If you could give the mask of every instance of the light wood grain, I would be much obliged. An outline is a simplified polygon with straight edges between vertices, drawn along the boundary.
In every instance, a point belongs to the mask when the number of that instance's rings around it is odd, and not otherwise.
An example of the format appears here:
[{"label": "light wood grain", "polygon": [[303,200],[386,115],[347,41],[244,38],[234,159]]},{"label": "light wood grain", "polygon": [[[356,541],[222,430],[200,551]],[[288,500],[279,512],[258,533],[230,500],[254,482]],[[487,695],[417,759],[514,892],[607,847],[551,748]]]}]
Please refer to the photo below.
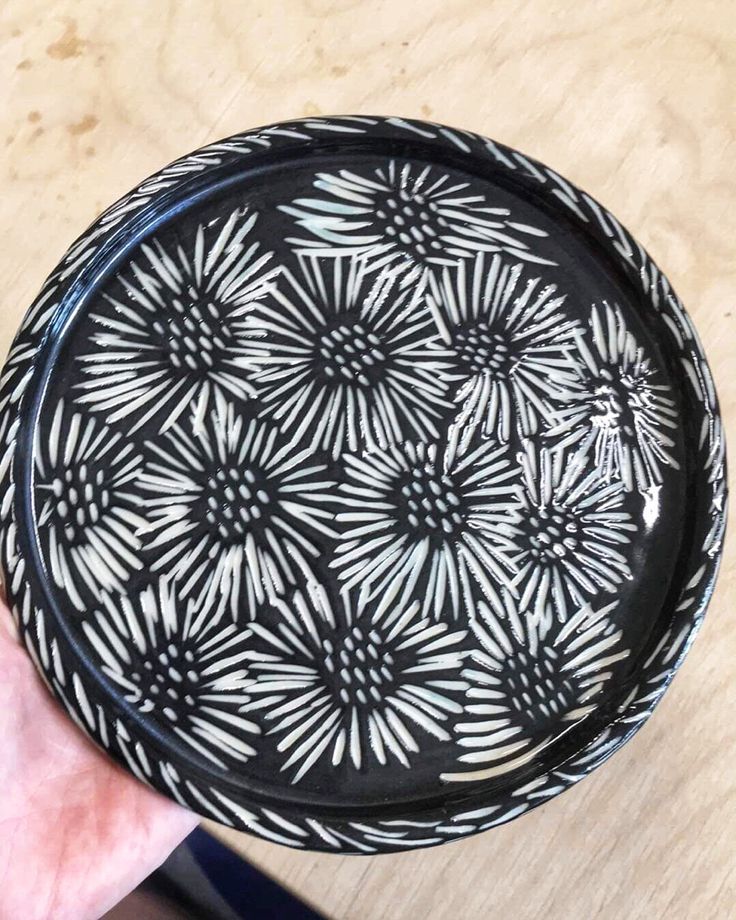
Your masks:
[{"label": "light wood grain", "polygon": [[[668,273],[696,322],[714,371],[731,435],[736,423],[736,379],[733,342],[736,331],[736,112],[736,7],[730,0],[635,2],[387,0],[265,0],[206,2],[4,0],[0,14],[0,228],[0,348],[4,349],[46,273],[99,210],[165,162],[210,140],[254,125],[316,113],[386,113],[430,118],[485,133],[541,159],[601,199],[638,236]],[[471,840],[420,853],[360,859],[293,852],[229,832],[224,835],[233,846],[334,918],[361,920],[467,917],[567,920],[602,918],[727,918],[736,916],[736,637],[732,609],[736,603],[735,542],[731,540],[706,625],[677,681],[654,717],[634,741],[592,778],[522,820]]]}]

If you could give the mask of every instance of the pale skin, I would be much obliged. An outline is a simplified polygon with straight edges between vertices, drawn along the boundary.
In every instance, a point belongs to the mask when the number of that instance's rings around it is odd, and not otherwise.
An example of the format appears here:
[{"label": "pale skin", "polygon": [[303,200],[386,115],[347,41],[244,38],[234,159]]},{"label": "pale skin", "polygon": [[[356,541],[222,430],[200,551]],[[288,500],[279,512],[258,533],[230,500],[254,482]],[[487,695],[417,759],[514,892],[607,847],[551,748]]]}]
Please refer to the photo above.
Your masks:
[{"label": "pale skin", "polygon": [[0,917],[30,920],[95,920],[117,903],[160,864],[198,822],[197,817],[136,781],[94,747],[50,696],[17,639],[7,607],[0,605]]}]

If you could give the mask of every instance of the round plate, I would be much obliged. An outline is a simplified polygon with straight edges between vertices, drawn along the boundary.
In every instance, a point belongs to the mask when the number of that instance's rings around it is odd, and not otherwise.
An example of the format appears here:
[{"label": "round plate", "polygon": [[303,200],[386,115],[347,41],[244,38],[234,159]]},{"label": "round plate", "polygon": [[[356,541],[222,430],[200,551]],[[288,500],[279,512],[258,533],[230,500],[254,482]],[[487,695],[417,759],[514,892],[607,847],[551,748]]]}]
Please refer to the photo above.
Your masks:
[{"label": "round plate", "polygon": [[2,564],[12,606],[29,650],[52,691],[89,735],[141,779],[203,815],[291,846],[364,853],[433,845],[497,825],[545,801],[588,773],[632,735],[655,706],[685,654],[712,590],[724,528],[724,445],[712,379],[691,324],[664,276],[611,214],[551,170],[485,138],[423,122],[362,117],[306,120],[268,127],[211,145],[167,167],[108,210],[70,250],[28,314],[4,372],[2,395]]}]

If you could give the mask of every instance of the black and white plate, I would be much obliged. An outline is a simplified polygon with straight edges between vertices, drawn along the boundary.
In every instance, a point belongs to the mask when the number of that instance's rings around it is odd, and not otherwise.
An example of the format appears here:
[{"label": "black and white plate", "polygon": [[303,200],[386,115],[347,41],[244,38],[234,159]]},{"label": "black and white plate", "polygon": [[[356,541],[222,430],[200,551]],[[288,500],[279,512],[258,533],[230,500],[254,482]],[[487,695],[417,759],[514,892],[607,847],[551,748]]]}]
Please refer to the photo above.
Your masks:
[{"label": "black and white plate", "polygon": [[725,509],[724,444],[712,378],[690,321],[666,279],[614,217],[556,173],[508,148],[463,131],[397,118],[355,117],[288,122],[229,138],[167,166],[107,211],[70,249],[28,314],[5,368],[0,396],[2,565],[10,601],[28,649],[52,691],[84,730],[139,778],[203,815],[291,846],[362,854],[434,845],[500,824],[555,795],[594,769],[637,730],[662,695],[691,642],[712,589],[721,547]]}]

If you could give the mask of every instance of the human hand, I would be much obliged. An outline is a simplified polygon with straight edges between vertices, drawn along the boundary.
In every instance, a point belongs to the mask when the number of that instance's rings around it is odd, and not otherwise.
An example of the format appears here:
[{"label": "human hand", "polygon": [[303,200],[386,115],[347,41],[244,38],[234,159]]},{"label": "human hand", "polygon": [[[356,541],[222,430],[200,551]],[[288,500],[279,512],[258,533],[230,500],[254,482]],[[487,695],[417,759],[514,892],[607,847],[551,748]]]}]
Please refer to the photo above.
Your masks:
[{"label": "human hand", "polygon": [[197,824],[198,818],[137,781],[92,745],[50,696],[19,643],[7,608],[0,604],[0,920],[96,920],[153,871]]}]

